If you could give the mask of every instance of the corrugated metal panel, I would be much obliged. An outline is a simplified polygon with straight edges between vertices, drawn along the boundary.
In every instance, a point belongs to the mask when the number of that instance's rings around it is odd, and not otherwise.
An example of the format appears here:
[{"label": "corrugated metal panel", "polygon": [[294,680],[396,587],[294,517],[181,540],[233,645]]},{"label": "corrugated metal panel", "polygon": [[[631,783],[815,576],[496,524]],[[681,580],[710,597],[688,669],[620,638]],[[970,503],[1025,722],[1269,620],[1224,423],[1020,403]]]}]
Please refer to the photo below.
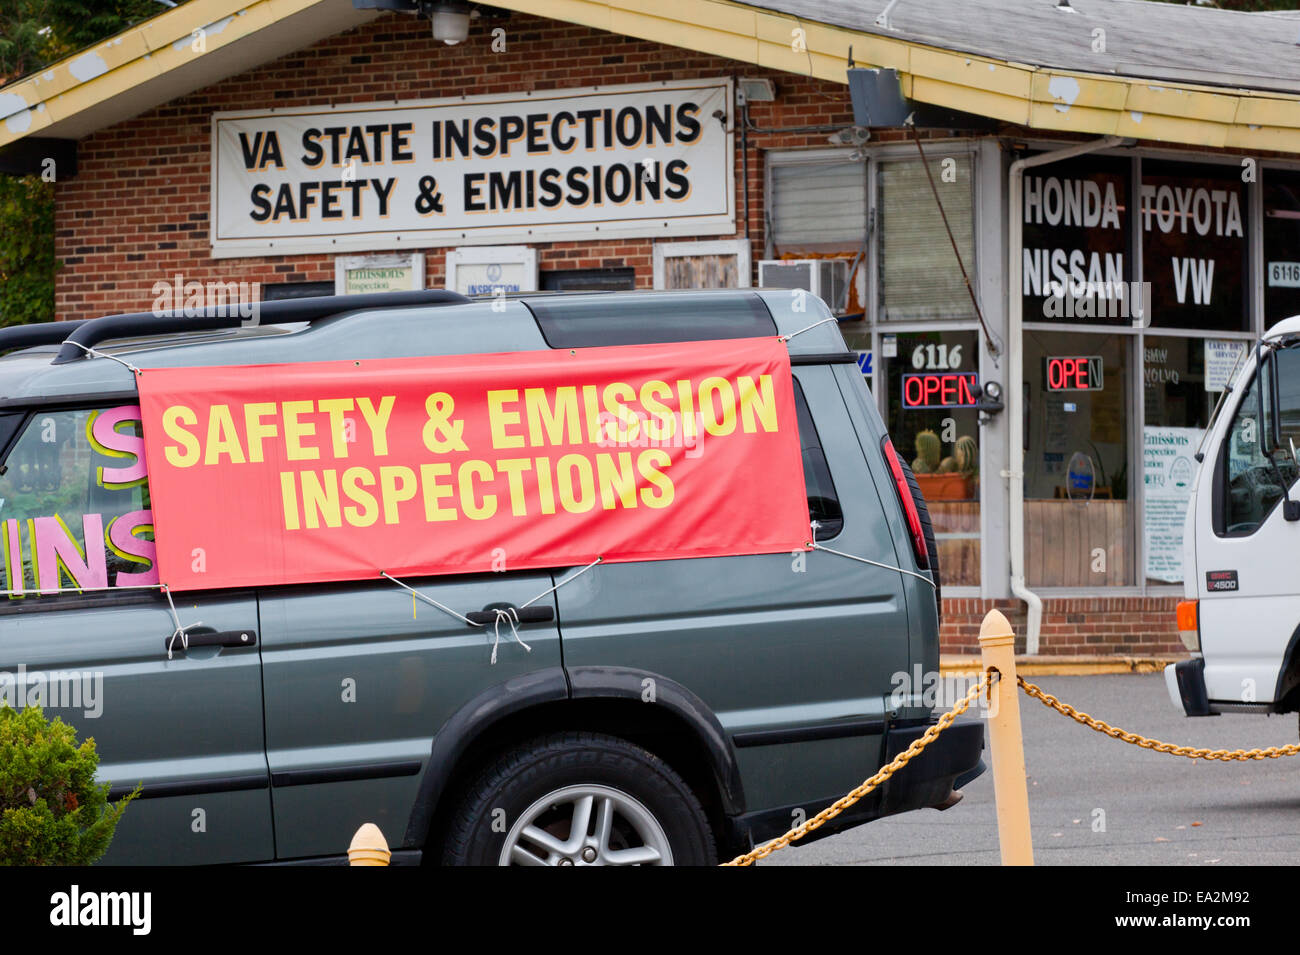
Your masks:
[{"label": "corrugated metal panel", "polygon": [[772,168],[771,213],[773,240],[777,254],[817,251],[834,251],[857,252],[866,242],[866,172],[864,163],[846,162],[779,164]]},{"label": "corrugated metal panel", "polygon": [[[973,307],[964,284],[933,193],[920,160],[880,162],[878,203],[880,228],[879,255],[882,294],[881,320],[903,320],[974,317]],[[968,274],[974,282],[973,197],[970,157],[952,157],[955,181],[943,182],[945,158],[931,157],[928,163]]]}]

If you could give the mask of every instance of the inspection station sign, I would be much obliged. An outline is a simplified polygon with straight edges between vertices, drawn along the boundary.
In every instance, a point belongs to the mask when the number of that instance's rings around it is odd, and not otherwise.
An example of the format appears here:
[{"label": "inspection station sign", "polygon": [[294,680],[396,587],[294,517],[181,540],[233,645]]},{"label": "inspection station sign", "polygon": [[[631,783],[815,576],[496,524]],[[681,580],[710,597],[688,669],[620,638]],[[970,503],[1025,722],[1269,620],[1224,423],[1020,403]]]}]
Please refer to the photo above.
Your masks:
[{"label": "inspection station sign", "polygon": [[[601,347],[511,353],[234,367],[148,369],[140,378],[141,413],[160,583],[177,590],[368,579],[501,570],[572,567],[600,558],[609,562],[793,552],[811,540],[789,355],[781,340],[770,338]],[[736,483],[734,475],[758,468],[764,481]]]},{"label": "inspection station sign", "polygon": [[217,257],[554,240],[565,236],[610,237],[681,236],[735,231],[730,79],[717,79],[343,106],[216,113],[213,117],[212,176],[212,247]]}]

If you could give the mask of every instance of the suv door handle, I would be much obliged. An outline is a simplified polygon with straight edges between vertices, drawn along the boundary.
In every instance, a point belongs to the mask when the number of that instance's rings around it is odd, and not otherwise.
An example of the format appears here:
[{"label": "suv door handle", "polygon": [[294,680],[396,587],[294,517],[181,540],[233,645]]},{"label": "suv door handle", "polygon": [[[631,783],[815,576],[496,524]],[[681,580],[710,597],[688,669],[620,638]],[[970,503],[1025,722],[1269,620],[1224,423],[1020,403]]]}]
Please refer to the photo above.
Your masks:
[{"label": "suv door handle", "polygon": [[227,631],[192,633],[186,641],[170,636],[164,638],[164,646],[173,650],[194,647],[216,646],[225,647],[248,647],[257,645],[257,636],[254,629]]},{"label": "suv door handle", "polygon": [[471,611],[464,616],[473,624],[484,625],[495,623],[497,616],[496,609],[514,611],[515,619],[520,623],[533,623],[548,622],[554,619],[554,606],[531,606],[522,608],[517,608],[509,604],[496,604],[486,607],[480,611]]}]

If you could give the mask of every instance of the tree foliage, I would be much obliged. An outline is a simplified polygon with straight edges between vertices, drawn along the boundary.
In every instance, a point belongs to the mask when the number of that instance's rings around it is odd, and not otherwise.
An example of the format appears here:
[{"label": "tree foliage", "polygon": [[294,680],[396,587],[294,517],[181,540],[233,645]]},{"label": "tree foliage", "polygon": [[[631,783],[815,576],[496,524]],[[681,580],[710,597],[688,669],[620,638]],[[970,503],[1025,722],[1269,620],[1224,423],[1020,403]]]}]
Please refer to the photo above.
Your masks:
[{"label": "tree foliage", "polygon": [[[0,87],[14,81],[83,48],[90,46],[135,23],[165,11],[165,7],[154,0],[0,0]],[[0,325],[47,321],[54,319],[54,277],[57,266],[54,242],[54,186],[37,176],[18,178],[0,174]]]},{"label": "tree foliage", "polygon": [[48,321],[54,319],[54,280],[57,267],[54,237],[54,201],[53,184],[42,181],[39,176],[16,177],[0,175],[0,325]]}]

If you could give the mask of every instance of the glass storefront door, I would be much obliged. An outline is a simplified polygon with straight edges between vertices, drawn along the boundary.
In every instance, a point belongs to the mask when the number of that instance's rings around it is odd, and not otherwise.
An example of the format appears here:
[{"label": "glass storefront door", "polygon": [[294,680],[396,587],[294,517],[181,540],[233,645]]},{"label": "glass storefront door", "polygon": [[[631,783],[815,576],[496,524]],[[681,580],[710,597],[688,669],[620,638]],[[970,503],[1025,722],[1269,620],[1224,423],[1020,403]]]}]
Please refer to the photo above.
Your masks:
[{"label": "glass storefront door", "polygon": [[979,586],[980,580],[980,431],[974,406],[978,372],[979,345],[975,331],[902,332],[884,338],[877,387],[886,387],[886,423],[898,454],[910,463],[925,498],[934,527],[944,585]]},{"label": "glass storefront door", "polygon": [[1129,337],[1027,329],[1025,333],[1024,384],[1025,410],[1025,564],[1030,587],[1089,587],[1133,584],[1134,540],[1130,488]]}]

